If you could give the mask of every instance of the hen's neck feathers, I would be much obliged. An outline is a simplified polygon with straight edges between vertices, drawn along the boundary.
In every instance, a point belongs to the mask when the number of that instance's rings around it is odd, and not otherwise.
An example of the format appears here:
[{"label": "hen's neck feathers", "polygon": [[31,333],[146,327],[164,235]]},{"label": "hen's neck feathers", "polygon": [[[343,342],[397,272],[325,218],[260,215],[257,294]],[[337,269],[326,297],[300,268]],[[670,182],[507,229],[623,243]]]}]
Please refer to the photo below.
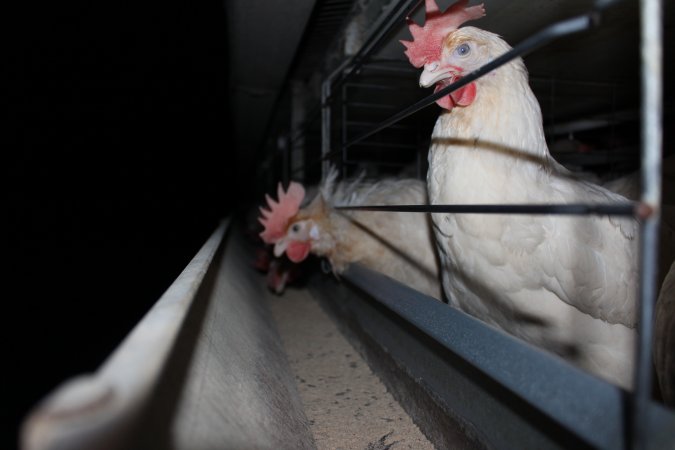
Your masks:
[{"label": "hen's neck feathers", "polygon": [[390,227],[379,223],[389,213],[376,213],[365,211],[344,211],[335,209],[336,206],[350,206],[372,204],[420,204],[426,202],[426,191],[423,181],[408,179],[385,179],[374,182],[365,181],[361,176],[351,181],[336,182],[329,178],[322,187],[320,197],[298,215],[298,219],[311,219],[319,230],[319,238],[312,242],[312,251],[317,255],[327,257],[337,272],[342,271],[349,263],[362,261],[374,264],[374,259],[381,257],[381,253],[387,245],[383,239],[395,239],[389,244],[405,247],[411,243],[424,242],[420,236],[407,236],[410,241],[398,242],[402,230],[428,236],[429,229],[423,229],[425,219],[421,216],[408,216],[408,220],[401,224],[398,216],[391,218]]},{"label": "hen's neck feathers", "polygon": [[[428,175],[430,200],[436,201],[483,203],[555,201],[546,186],[554,183],[564,191],[569,191],[567,201],[582,199],[577,191],[582,189],[577,182],[568,183],[574,176],[551,157],[545,140],[540,106],[529,85],[527,71],[521,58],[517,58],[484,76],[476,81],[476,99],[467,107],[457,106],[440,114],[433,131],[429,157],[430,167]],[[471,27],[466,27],[459,30],[478,42],[478,47],[486,49],[483,64],[509,51],[511,47],[495,34]],[[534,182],[545,187],[544,191],[531,189],[527,184]],[[456,180],[451,183],[453,192],[441,188],[451,179]],[[605,197],[606,193],[599,193],[601,199]],[[438,197],[441,192],[445,198]],[[596,187],[589,187],[592,192]]]},{"label": "hen's neck feathers", "polygon": [[[477,95],[472,104],[466,107],[455,107],[452,111],[441,114],[431,138],[442,144],[444,140],[453,140],[455,144],[461,145],[464,140],[468,146],[473,147],[476,140],[480,140],[479,145],[495,153],[502,153],[513,156],[520,155],[526,160],[539,161],[544,165],[550,164],[550,157],[543,132],[541,111],[537,100],[529,86],[527,70],[521,58],[517,58],[476,81]],[[465,27],[488,49],[487,57],[492,59],[508,51],[512,48],[495,34],[469,27]]]},{"label": "hen's neck feathers", "polygon": [[312,250],[316,255],[328,258],[334,270],[339,273],[350,263],[358,259],[354,256],[364,250],[358,248],[364,246],[362,235],[349,218],[349,214],[335,209],[336,205],[344,206],[364,204],[365,200],[377,186],[362,182],[363,175],[349,182],[336,182],[336,173],[331,172],[321,187],[319,194],[313,203],[299,213],[297,217],[298,220],[311,220],[318,229],[320,238],[312,241]]}]

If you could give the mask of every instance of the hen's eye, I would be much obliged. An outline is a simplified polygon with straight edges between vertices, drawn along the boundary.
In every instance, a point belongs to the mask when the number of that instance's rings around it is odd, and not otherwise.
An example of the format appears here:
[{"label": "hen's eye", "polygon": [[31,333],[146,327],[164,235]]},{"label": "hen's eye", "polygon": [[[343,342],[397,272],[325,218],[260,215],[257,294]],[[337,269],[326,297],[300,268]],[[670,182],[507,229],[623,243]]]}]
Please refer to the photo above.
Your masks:
[{"label": "hen's eye", "polygon": [[291,228],[292,231],[297,233],[298,232],[300,231],[300,225],[298,224],[294,224]]},{"label": "hen's eye", "polygon": [[470,46],[466,43],[464,43],[457,47],[456,52],[459,56],[467,56],[470,52]]}]

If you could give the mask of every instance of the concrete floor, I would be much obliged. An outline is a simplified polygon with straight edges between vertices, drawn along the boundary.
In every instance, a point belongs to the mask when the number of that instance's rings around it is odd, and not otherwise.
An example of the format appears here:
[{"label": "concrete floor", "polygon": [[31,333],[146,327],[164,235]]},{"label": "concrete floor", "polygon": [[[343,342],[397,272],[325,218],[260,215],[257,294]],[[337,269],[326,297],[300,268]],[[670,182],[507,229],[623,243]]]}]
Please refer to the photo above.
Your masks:
[{"label": "concrete floor", "polygon": [[426,450],[434,448],[361,357],[340,333],[333,322],[307,290],[299,289],[289,289],[281,296],[277,297],[270,294],[269,304],[280,333],[318,449],[348,449],[371,450],[406,449]]}]

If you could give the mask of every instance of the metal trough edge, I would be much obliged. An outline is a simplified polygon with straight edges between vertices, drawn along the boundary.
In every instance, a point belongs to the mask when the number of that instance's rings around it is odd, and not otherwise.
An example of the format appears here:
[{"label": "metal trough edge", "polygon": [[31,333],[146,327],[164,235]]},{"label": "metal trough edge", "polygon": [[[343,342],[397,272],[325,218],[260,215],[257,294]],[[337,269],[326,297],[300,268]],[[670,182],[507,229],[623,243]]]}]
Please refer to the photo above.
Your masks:
[{"label": "metal trough edge", "polygon": [[80,376],[65,382],[37,406],[24,422],[21,432],[21,446],[26,449],[145,448],[281,448],[314,448],[314,444],[276,328],[264,301],[264,287],[242,257],[247,250],[241,242],[241,233],[225,238],[231,225],[229,220],[224,220],[176,280],[104,363],[96,373]]},{"label": "metal trough edge", "polygon": [[[448,422],[424,411],[430,407],[416,395],[409,396],[410,384],[401,384],[401,378],[408,378],[421,388],[432,402],[469,434],[475,446],[493,448],[628,448],[631,437],[629,417],[630,395],[623,390],[579,370],[557,357],[544,352],[480,322],[474,318],[405,286],[383,275],[354,264],[342,276],[346,284],[323,278],[313,282],[333,311],[347,321],[359,339],[364,336],[379,347],[382,357],[392,359],[399,373],[379,373],[392,391],[399,391],[398,399],[428,436],[445,432],[438,425]],[[647,409],[647,449],[673,448],[675,441],[675,413],[651,401]],[[445,439],[441,436],[434,441],[441,446]],[[385,372],[390,371],[390,364],[384,364]]]}]

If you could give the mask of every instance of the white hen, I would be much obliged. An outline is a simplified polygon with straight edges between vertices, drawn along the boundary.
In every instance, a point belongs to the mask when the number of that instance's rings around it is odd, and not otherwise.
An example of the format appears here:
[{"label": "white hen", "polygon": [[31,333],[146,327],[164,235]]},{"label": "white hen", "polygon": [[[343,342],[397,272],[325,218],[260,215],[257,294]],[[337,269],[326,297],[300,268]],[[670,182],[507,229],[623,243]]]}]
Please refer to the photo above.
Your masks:
[{"label": "white hen", "polygon": [[[443,267],[443,287],[451,304],[487,322],[534,344],[560,354],[576,364],[607,380],[627,388],[631,387],[636,318],[637,263],[635,239],[638,225],[634,220],[602,217],[528,216],[519,215],[433,214],[433,222]],[[596,185],[576,179],[550,156],[545,140],[539,105],[528,84],[528,77],[523,61],[519,58],[438,101],[445,110],[436,121],[429,156],[428,189],[431,204],[508,204],[605,203],[627,201],[623,197]],[[439,27],[443,17],[464,8],[464,20],[455,20],[439,40],[431,33],[412,30],[416,42],[407,43],[407,54],[414,66],[425,67],[420,79],[420,85],[444,87],[511,49],[498,35],[472,27],[454,30],[461,22],[481,16],[467,14],[466,2],[459,2],[434,22],[428,18],[426,26]],[[434,2],[427,0],[427,10],[436,8]],[[428,51],[432,44],[437,46],[436,53]]]},{"label": "white hen", "polygon": [[[359,263],[371,269],[376,270],[437,299],[441,298],[438,262],[428,215],[363,211],[338,211],[334,206],[352,206],[376,204],[427,204],[426,188],[423,181],[414,179],[386,179],[375,182],[359,180],[336,182],[336,172],[332,172],[321,187],[320,192],[309,205],[301,209],[296,206],[288,207],[289,202],[293,203],[283,191],[278,191],[279,203],[268,199],[269,211],[263,210],[263,222],[266,231],[261,235],[266,242],[274,244],[276,257],[285,253],[293,262],[300,262],[310,253],[329,259],[335,273],[340,274],[350,263]],[[300,195],[301,186],[293,182],[289,188],[289,194],[297,190],[298,206],[304,194]]]}]

